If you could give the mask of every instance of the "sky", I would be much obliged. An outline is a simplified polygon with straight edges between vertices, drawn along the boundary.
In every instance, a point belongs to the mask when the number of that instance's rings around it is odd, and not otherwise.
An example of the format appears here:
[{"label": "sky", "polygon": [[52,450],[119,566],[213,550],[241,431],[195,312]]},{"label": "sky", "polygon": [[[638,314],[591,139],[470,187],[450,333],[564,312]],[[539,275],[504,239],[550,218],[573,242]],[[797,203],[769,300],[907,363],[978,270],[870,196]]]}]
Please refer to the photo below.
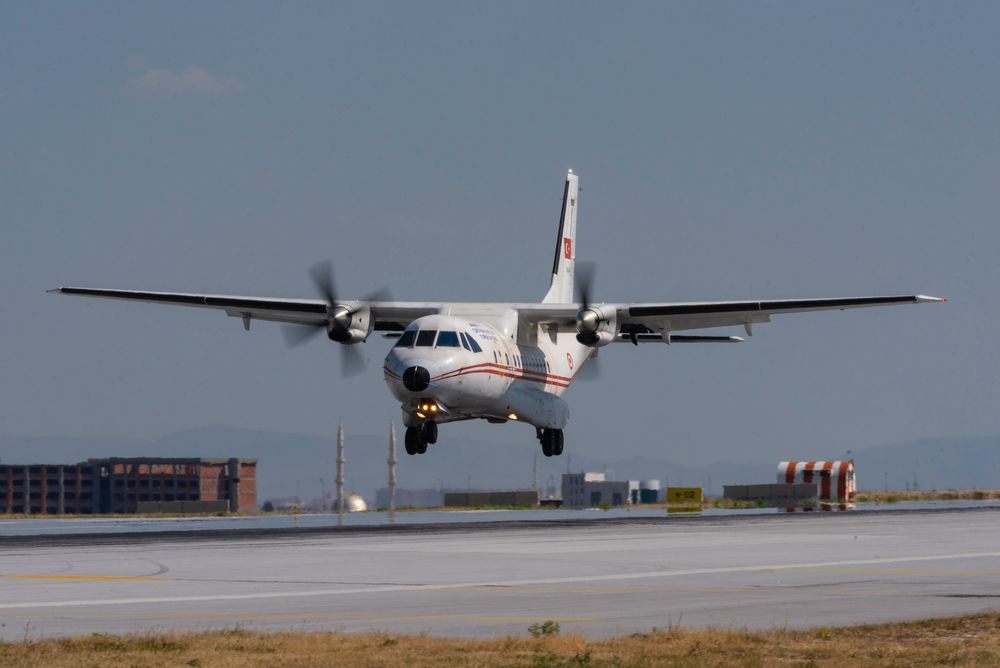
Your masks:
[{"label": "sky", "polygon": [[[595,299],[626,302],[846,296],[925,293],[949,298],[941,304],[776,317],[740,346],[612,346],[601,351],[602,380],[571,387],[567,453],[657,456],[684,464],[838,456],[849,450],[918,438],[1000,434],[1000,361],[993,338],[999,328],[1000,249],[1000,4],[986,2],[438,3],[2,3],[0,15],[0,434],[148,439],[205,424],[331,435],[342,416],[350,433],[380,433],[399,415],[378,370],[389,343],[375,337],[364,346],[371,365],[362,378],[341,380],[336,344],[319,339],[289,352],[274,324],[255,323],[250,333],[222,313],[47,295],[44,290],[64,285],[313,298],[308,267],[332,258],[341,293],[359,295],[385,285],[402,300],[539,301],[547,287],[565,170],[571,166],[581,179],[578,257],[597,262]],[[523,425],[471,423],[442,427],[441,437],[532,443],[535,434]]]}]

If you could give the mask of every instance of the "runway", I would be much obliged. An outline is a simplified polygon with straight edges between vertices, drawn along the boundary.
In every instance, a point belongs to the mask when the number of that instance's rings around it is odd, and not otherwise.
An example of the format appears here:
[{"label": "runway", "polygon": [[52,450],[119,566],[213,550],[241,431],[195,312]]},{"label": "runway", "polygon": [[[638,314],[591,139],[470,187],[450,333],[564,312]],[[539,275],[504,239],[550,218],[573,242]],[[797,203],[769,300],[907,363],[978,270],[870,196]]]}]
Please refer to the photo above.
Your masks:
[{"label": "runway", "polygon": [[566,631],[601,637],[679,625],[763,628],[824,626],[922,618],[1000,608],[1000,508],[952,510],[708,517],[677,520],[638,519],[328,528],[324,530],[19,537],[0,540],[0,637],[7,640],[98,632],[155,631],[237,627],[267,630],[370,630],[472,637],[524,635],[529,625],[552,618]]}]

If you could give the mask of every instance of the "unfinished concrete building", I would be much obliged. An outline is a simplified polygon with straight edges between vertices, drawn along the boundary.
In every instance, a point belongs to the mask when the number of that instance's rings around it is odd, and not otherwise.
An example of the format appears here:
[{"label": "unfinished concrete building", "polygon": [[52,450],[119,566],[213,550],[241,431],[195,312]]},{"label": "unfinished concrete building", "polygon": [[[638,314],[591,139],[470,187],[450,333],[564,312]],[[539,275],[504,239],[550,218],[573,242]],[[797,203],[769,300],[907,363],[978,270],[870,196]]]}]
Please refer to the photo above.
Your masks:
[{"label": "unfinished concrete building", "polygon": [[92,459],[80,463],[67,465],[58,464],[0,465],[0,513],[35,514],[116,514],[171,512],[232,512],[256,507],[256,459],[167,458],[141,457]]}]

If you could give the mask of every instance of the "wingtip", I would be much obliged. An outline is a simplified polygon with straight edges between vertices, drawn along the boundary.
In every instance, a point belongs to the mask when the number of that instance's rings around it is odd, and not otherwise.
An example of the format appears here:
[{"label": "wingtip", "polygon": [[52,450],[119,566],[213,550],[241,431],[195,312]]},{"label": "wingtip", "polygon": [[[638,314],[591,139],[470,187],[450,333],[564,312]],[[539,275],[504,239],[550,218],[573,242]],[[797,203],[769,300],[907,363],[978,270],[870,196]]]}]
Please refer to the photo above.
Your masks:
[{"label": "wingtip", "polygon": [[61,288],[57,288],[46,290],[46,293],[51,294],[59,294],[62,292],[63,288],[59,287]]},{"label": "wingtip", "polygon": [[925,295],[916,295],[916,301],[921,303],[938,302],[944,303],[948,299],[941,297],[937,297]]}]

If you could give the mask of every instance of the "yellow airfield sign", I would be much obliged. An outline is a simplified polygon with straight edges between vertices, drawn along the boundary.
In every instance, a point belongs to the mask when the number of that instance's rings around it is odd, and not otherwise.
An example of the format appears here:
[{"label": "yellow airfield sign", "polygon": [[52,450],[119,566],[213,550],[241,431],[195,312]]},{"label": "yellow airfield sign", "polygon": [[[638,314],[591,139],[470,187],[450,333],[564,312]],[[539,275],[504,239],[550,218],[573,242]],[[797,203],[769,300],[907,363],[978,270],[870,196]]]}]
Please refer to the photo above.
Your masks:
[{"label": "yellow airfield sign", "polygon": [[703,497],[703,490],[699,487],[667,487],[666,492],[667,503],[678,503],[701,504]]},{"label": "yellow airfield sign", "polygon": [[701,487],[667,487],[666,491],[667,507],[668,514],[673,513],[700,513],[702,509],[703,491]]}]

